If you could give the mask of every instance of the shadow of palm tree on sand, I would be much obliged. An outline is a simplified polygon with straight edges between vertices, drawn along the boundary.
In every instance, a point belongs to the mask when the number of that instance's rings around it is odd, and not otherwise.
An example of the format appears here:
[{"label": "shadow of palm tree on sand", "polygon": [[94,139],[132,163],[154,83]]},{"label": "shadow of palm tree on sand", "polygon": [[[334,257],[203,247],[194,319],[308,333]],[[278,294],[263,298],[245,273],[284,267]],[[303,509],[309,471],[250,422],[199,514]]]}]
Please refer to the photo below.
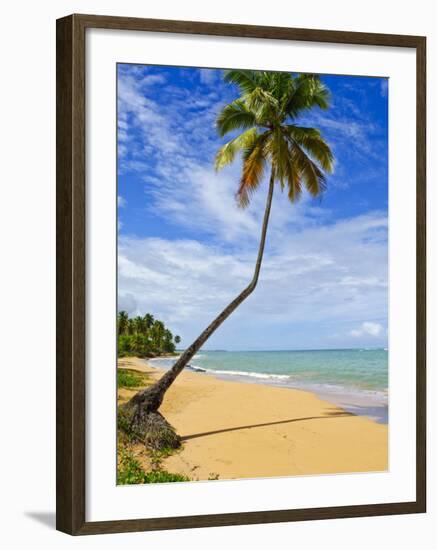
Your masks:
[{"label": "shadow of palm tree on sand", "polygon": [[283,424],[300,422],[318,419],[330,419],[334,418],[356,416],[354,413],[339,410],[329,409],[325,415],[308,417],[295,418],[271,422],[249,425],[240,426],[192,434],[180,437],[182,441],[185,441],[211,435],[241,430],[250,429]]}]

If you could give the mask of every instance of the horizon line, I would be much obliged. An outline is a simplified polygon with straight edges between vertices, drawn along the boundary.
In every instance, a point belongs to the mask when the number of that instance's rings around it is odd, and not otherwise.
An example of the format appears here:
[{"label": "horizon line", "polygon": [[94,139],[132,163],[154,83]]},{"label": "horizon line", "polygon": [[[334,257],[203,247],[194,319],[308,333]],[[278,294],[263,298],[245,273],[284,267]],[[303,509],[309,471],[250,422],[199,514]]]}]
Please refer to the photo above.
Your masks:
[{"label": "horizon line", "polygon": [[[327,348],[310,348],[302,349],[304,348],[294,349],[226,349],[222,348],[210,349],[200,348],[199,351],[212,352],[293,352],[316,351],[357,351],[361,350],[368,351],[372,351],[379,350],[388,351],[388,346],[380,346],[374,347],[362,346],[357,347],[353,347]],[[176,350],[177,351],[184,351],[187,348]]]}]

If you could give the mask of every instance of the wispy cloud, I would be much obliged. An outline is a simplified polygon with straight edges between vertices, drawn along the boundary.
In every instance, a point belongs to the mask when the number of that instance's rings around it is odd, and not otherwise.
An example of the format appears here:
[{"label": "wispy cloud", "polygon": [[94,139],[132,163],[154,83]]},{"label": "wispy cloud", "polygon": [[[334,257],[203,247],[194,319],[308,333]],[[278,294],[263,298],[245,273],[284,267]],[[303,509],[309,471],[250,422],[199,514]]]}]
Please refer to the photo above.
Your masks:
[{"label": "wispy cloud", "polygon": [[350,335],[354,337],[368,336],[377,337],[381,336],[383,334],[384,328],[380,323],[366,321],[361,324],[360,328],[351,330]]},{"label": "wispy cloud", "polygon": [[387,97],[388,93],[388,90],[389,82],[388,78],[383,78],[385,79],[381,79],[380,84],[380,91],[381,97]]},{"label": "wispy cloud", "polygon": [[220,72],[215,69],[211,70],[212,69],[200,69],[199,74],[200,82],[208,86],[212,86],[216,84],[219,78]]}]

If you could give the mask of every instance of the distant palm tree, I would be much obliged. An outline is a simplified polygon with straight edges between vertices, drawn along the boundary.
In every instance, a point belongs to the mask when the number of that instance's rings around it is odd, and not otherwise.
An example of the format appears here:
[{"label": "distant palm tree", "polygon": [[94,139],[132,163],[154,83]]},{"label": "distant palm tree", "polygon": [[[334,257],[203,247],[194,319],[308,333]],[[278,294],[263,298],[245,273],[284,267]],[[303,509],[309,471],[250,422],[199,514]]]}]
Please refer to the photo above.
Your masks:
[{"label": "distant palm tree", "polygon": [[128,315],[126,311],[120,311],[118,315],[118,335],[122,335],[127,333],[128,319],[129,319]]},{"label": "distant palm tree", "polygon": [[171,353],[174,352],[174,348],[175,348],[173,341],[173,336],[172,332],[168,329],[165,329],[163,337],[163,351],[167,353]]},{"label": "distant palm tree", "polygon": [[143,335],[145,333],[146,327],[145,322],[143,317],[139,316],[138,316],[134,318],[135,328],[136,332]]},{"label": "distant palm tree", "polygon": [[136,325],[134,319],[130,318],[129,318],[127,322],[127,334],[128,334],[132,335],[136,333]]},{"label": "distant palm tree", "polygon": [[217,127],[220,137],[237,130],[242,132],[221,147],[216,156],[215,165],[217,170],[233,162],[239,152],[243,156],[242,172],[236,196],[239,206],[246,208],[252,195],[260,187],[266,167],[270,167],[269,184],[258,253],[253,276],[249,284],[212,322],[180,356],[173,366],[152,386],[135,395],[126,406],[132,430],[140,434],[147,445],[158,448],[164,444],[179,446],[179,439],[173,429],[157,411],[167,390],[198,350],[224,321],[254,290],[258,281],[263,255],[275,183],[287,191],[289,200],[293,203],[298,200],[304,187],[315,198],[325,189],[325,173],[332,170],[334,155],[318,129],[296,125],[296,119],[303,113],[315,107],[326,109],[329,105],[329,93],[317,75],[304,74],[295,76],[288,73],[252,71],[248,70],[230,70],[225,72],[224,78],[227,83],[235,85],[239,88],[240,96],[222,109],[217,119]]},{"label": "distant palm tree", "polygon": [[154,322],[154,316],[148,313],[146,314],[145,314],[143,319],[145,324],[146,330],[148,330],[152,327]]},{"label": "distant palm tree", "polygon": [[155,320],[154,322],[151,330],[152,340],[154,347],[159,351],[161,351],[163,347],[163,340],[165,332],[165,326],[163,322],[158,320]]},{"label": "distant palm tree", "polygon": [[130,340],[130,344],[131,350],[133,353],[137,353],[141,351],[143,344],[143,338],[141,334],[137,332],[133,334],[131,339]]},{"label": "distant palm tree", "polygon": [[177,334],[174,338],[174,340],[175,344],[179,344],[181,341],[181,337],[178,335]]}]

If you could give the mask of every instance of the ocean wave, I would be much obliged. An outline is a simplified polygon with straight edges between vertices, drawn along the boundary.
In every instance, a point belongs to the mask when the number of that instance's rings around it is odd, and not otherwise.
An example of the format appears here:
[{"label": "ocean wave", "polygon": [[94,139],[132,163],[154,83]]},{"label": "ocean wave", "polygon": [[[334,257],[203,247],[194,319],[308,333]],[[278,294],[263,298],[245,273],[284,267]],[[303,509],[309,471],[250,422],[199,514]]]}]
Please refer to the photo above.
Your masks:
[{"label": "ocean wave", "polygon": [[200,367],[189,364],[186,368],[187,368],[194,371],[199,372],[207,372],[207,369]]},{"label": "ocean wave", "polygon": [[[241,370],[226,370],[218,368],[203,367],[193,362],[186,366],[187,370],[195,372],[223,377],[246,379],[256,382],[274,385],[286,386],[294,388],[313,392],[319,394],[335,394],[343,396],[348,395],[352,397],[356,395],[367,396],[381,402],[388,402],[388,388],[368,388],[360,385],[358,381],[343,382],[325,381],[317,380],[312,373],[301,372],[297,373],[280,374],[261,372],[252,372]],[[151,361],[161,368],[167,369],[173,366],[175,359],[169,358],[155,358]]]},{"label": "ocean wave", "polygon": [[262,379],[279,379],[286,380],[284,379],[290,380],[293,376],[286,375],[274,374],[270,374],[254,372],[241,371],[208,369],[204,369],[191,365],[189,366],[195,370],[200,370],[204,372],[215,374],[227,375],[234,376],[244,376]]},{"label": "ocean wave", "polygon": [[[224,375],[246,377],[268,380],[290,380],[294,378],[292,375],[272,374],[245,371],[213,369],[201,367],[194,364],[188,364],[186,368],[193,371],[204,373]],[[169,368],[171,368],[175,362],[174,359],[168,358],[162,358],[158,357],[150,360],[150,362],[156,363],[160,363]],[[201,357],[201,355],[195,355],[194,359]]]}]

